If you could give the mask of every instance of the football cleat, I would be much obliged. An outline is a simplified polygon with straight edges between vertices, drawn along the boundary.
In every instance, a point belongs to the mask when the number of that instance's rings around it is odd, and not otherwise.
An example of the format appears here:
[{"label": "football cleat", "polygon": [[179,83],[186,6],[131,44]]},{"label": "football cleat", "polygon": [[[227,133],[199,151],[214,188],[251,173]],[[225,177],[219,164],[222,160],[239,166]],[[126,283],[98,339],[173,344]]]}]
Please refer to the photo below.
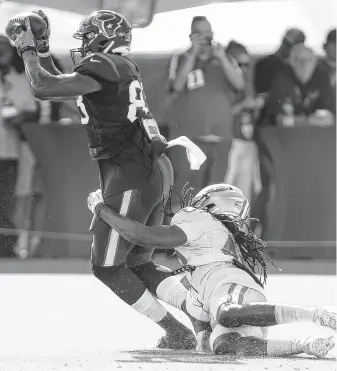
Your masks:
[{"label": "football cleat", "polygon": [[326,308],[319,308],[315,310],[314,319],[314,323],[319,325],[321,326],[328,327],[335,331],[336,331],[336,319],[337,315],[335,310],[330,310]]},{"label": "football cleat", "polygon": [[179,332],[167,334],[160,339],[157,345],[157,349],[188,350],[195,350],[197,342],[195,337],[192,331],[188,330],[189,331]]},{"label": "football cleat", "polygon": [[333,348],[335,344],[333,336],[328,337],[311,337],[306,340],[305,341],[301,350],[305,353],[309,355],[313,355],[319,358],[321,358],[325,357],[328,352]]}]

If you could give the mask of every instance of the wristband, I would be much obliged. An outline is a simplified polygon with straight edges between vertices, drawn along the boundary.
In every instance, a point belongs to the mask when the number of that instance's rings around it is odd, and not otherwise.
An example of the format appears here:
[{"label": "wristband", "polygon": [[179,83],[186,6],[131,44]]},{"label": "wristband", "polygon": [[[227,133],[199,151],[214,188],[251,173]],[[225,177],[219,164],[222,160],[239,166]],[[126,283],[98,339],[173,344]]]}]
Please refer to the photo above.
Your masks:
[{"label": "wristband", "polygon": [[52,55],[51,54],[51,53],[48,49],[48,51],[43,53],[41,52],[37,52],[38,57],[45,58],[46,58]]},{"label": "wristband", "polygon": [[24,52],[29,51],[37,52],[35,51],[37,51],[35,46],[29,45],[23,47],[19,49],[18,48],[18,53],[21,57],[22,56]]}]

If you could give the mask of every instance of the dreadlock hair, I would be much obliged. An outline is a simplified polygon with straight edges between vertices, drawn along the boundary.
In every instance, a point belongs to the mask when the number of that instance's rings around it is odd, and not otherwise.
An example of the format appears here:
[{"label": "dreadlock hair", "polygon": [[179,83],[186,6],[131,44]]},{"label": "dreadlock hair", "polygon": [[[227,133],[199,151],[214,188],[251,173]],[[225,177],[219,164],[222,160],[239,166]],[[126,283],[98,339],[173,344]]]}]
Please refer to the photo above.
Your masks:
[{"label": "dreadlock hair", "polygon": [[[214,205],[209,205],[205,207],[193,205],[194,190],[187,182],[180,193],[171,187],[166,215],[172,217],[174,214],[172,210],[172,197],[174,194],[178,196],[180,203],[181,209],[188,207],[192,207],[194,208],[191,212],[196,209],[203,210],[211,214],[214,219],[221,222],[224,227],[230,232],[241,254],[243,261],[250,269],[255,274],[260,273],[260,281],[263,276],[263,284],[265,284],[267,279],[267,270],[266,259],[277,268],[275,264],[263,253],[264,248],[267,246],[265,242],[256,236],[248,225],[246,220],[238,218],[234,218],[224,214],[213,213],[211,210]],[[245,227],[245,231],[243,231],[243,227]]]},{"label": "dreadlock hair", "polygon": [[163,211],[167,216],[172,217],[173,217],[175,213],[173,212],[172,207],[172,199],[175,194],[178,198],[180,205],[180,209],[182,209],[192,205],[192,203],[194,196],[194,188],[189,186],[189,185],[188,181],[184,186],[181,193],[180,193],[171,186],[170,188],[168,200],[166,205],[162,205],[164,206]]},{"label": "dreadlock hair", "polygon": [[[232,218],[225,214],[216,214],[211,212],[210,209],[213,205],[209,205],[206,209],[212,216],[216,220],[220,221],[228,230],[232,235],[234,240],[240,251],[243,262],[244,261],[254,274],[259,273],[260,275],[260,281],[263,275],[263,284],[265,284],[267,279],[267,268],[266,261],[269,258],[264,255],[263,250],[267,246],[265,242],[257,237],[252,231],[245,219]],[[243,231],[243,225],[246,231]]]}]

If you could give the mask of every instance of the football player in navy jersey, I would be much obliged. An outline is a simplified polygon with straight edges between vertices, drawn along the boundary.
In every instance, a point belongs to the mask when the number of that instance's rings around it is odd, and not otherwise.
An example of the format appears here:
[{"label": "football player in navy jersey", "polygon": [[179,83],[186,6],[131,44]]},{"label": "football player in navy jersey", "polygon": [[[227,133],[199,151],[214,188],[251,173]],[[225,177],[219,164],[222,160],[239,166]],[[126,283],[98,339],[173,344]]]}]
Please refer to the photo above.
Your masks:
[{"label": "football player in navy jersey", "polygon": [[[120,14],[110,10],[100,10],[91,13],[85,17],[74,36],[82,42],[81,48],[71,50],[73,61],[77,52],[81,59],[72,74],[63,74],[55,68],[49,53],[49,38],[50,32],[48,19],[41,11],[37,12],[46,22],[48,26],[42,38],[36,41],[32,31],[29,17],[15,16],[25,24],[19,31],[9,22],[6,31],[24,61],[27,76],[36,97],[40,99],[76,99],[81,116],[82,124],[88,135],[90,156],[98,163],[101,186],[105,203],[121,214],[146,225],[161,225],[163,220],[162,208],[169,195],[170,188],[173,183],[173,173],[171,164],[164,152],[167,146],[166,140],[162,137],[147,105],[138,66],[127,57],[130,50],[132,27],[128,20]],[[140,248],[124,239],[102,219],[94,217],[92,225],[93,239],[91,254],[94,275],[126,303],[158,324],[167,332],[161,343],[160,347],[189,349],[195,347],[195,338],[192,332],[175,319],[157,300],[153,294],[159,298],[183,310],[187,291],[178,279],[151,262],[153,248]]]}]

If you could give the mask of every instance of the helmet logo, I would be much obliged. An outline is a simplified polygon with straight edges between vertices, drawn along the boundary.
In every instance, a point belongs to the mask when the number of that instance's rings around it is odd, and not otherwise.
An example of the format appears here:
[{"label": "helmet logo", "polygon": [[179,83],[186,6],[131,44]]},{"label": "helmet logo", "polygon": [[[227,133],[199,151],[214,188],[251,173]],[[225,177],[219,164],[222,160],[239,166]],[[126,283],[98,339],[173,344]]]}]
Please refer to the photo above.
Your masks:
[{"label": "helmet logo", "polygon": [[240,208],[240,210],[243,203],[243,201],[238,201],[238,200],[234,202],[234,206],[237,208]]},{"label": "helmet logo", "polygon": [[93,20],[93,24],[97,25],[104,36],[110,39],[116,36],[116,32],[120,27],[121,29],[122,18],[116,14],[114,15],[109,15],[109,18],[106,19],[106,16],[99,16]]}]

